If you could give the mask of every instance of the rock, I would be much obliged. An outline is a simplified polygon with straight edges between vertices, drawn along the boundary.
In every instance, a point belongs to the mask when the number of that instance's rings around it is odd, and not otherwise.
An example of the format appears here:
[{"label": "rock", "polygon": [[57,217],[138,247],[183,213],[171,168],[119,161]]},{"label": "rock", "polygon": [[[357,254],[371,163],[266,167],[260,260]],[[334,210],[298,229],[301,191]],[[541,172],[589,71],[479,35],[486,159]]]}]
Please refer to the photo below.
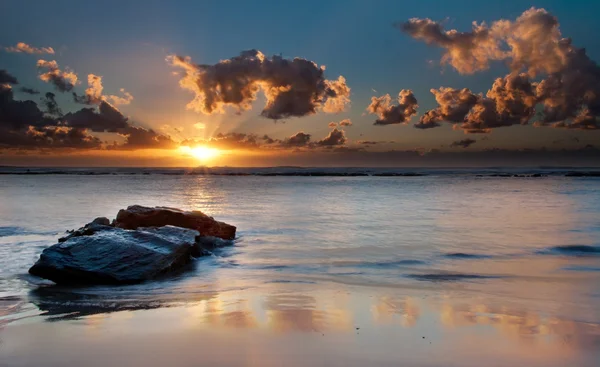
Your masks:
[{"label": "rock", "polygon": [[[58,241],[59,243],[64,242],[69,239],[75,237],[90,235],[98,231],[103,229],[110,226],[110,221],[106,218],[100,217],[95,219],[95,220],[76,230],[67,231],[68,235],[64,237],[59,238]],[[100,224],[102,223],[106,223],[108,220],[108,224]],[[106,219],[106,221],[103,220]]]},{"label": "rock", "polygon": [[104,217],[97,217],[90,223],[87,225],[94,224],[109,226],[110,225],[110,221],[108,218]]},{"label": "rock", "polygon": [[224,239],[212,236],[201,236],[196,237],[194,247],[192,251],[192,256],[197,257],[211,255],[214,250],[220,248],[228,246],[232,246],[234,242],[231,240],[224,240]]},{"label": "rock", "polygon": [[82,229],[76,231],[62,242],[45,249],[38,260],[29,270],[30,274],[51,280],[59,284],[131,284],[155,278],[181,268],[191,261],[191,255],[198,231],[170,226],[158,228],[141,228],[130,230],[92,223]]},{"label": "rock", "polygon": [[154,208],[135,205],[119,211],[116,219],[112,224],[116,227],[127,229],[136,229],[140,227],[159,227],[169,225],[191,229],[199,231],[204,236],[212,236],[228,240],[235,239],[236,227],[223,222],[216,221],[211,217],[199,211],[195,211],[187,212],[177,209],[162,207],[154,207]]}]

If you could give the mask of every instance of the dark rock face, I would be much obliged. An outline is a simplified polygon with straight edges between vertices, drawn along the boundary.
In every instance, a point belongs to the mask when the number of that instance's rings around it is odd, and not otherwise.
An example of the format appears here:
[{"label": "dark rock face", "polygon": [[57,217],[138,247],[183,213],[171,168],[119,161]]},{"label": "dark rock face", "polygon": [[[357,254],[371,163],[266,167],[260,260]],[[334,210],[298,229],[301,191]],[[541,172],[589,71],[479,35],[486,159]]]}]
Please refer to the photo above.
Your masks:
[{"label": "dark rock face", "polygon": [[224,247],[231,246],[234,244],[233,240],[224,240],[224,239],[212,236],[196,236],[194,247],[192,251],[192,256],[197,257],[206,256],[212,254],[214,250]]},{"label": "dark rock face", "polygon": [[127,229],[136,229],[140,227],[160,227],[169,225],[196,230],[203,236],[212,236],[227,240],[235,239],[236,227],[223,222],[216,221],[211,217],[199,211],[186,212],[182,210],[163,207],[157,207],[153,208],[135,205],[119,211],[116,220],[111,224],[116,227]]},{"label": "dark rock face", "polygon": [[140,228],[136,230],[128,230],[95,223],[90,224],[66,237],[63,241],[44,250],[39,259],[29,271],[30,274],[51,280],[59,284],[130,284],[152,279],[185,266],[190,262],[196,238],[200,234],[194,230],[168,226],[157,228]]}]

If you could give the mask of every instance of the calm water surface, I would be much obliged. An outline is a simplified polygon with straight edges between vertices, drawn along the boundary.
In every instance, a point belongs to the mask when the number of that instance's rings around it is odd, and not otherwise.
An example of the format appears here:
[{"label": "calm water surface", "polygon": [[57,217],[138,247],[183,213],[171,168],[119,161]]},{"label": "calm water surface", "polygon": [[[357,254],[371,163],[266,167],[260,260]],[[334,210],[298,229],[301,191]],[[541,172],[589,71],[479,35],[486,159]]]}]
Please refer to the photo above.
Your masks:
[{"label": "calm water surface", "polygon": [[[219,350],[227,342],[240,353],[226,356],[212,352],[212,364],[281,365],[315,365],[396,365],[403,361],[409,365],[566,365],[597,366],[600,355],[600,179],[559,177],[525,178],[477,177],[473,174],[436,174],[419,177],[291,177],[128,175],[78,176],[72,175],[0,176],[0,357],[12,365],[27,365],[40,361],[60,365],[59,351],[75,362],[98,358],[121,342],[132,352],[112,360],[119,365],[168,363],[136,351],[151,342],[158,350],[175,341],[187,357],[204,348]],[[68,229],[76,228],[98,216],[114,217],[119,209],[133,204],[168,206],[202,211],[238,227],[237,245],[196,261],[188,273],[135,286],[66,288],[26,275],[44,247],[51,245]],[[31,352],[30,344],[43,339],[45,343]],[[190,338],[203,340],[202,347],[189,342]],[[300,343],[310,356],[296,347]],[[271,352],[260,352],[267,344]]]}]

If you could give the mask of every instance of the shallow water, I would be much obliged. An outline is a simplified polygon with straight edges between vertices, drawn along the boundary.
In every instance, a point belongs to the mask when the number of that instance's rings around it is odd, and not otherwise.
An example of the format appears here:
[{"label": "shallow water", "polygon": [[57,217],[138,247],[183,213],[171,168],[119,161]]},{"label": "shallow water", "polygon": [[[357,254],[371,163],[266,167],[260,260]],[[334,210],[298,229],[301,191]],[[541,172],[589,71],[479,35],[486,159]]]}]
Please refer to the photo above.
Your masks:
[{"label": "shallow water", "polygon": [[[191,328],[208,339],[228,330],[275,345],[277,335],[335,335],[339,345],[317,352],[335,359],[310,361],[323,365],[408,362],[427,365],[476,365],[484,359],[492,366],[526,361],[530,365],[596,365],[600,347],[600,178],[551,176],[536,178],[477,177],[480,171],[454,173],[445,171],[412,177],[295,177],[175,175],[0,175],[0,329],[0,352],[5,351],[9,362],[26,364],[26,350],[19,346],[35,335],[70,329],[55,350],[73,343],[85,343],[77,335],[100,322],[103,332],[96,343],[110,349],[110,340],[125,329],[165,331],[171,324],[181,339]],[[66,288],[26,275],[44,247],[52,245],[67,229],[76,228],[98,216],[114,217],[118,210],[132,204],[169,206],[203,211],[238,227],[237,245],[196,261],[190,271],[166,279],[133,286]],[[408,352],[415,348],[425,354],[413,360],[394,355],[388,337],[403,341]],[[348,352],[342,359],[337,354],[342,343],[349,348],[371,348],[365,360]],[[256,365],[282,364],[276,354]],[[37,355],[52,361],[51,350],[42,348]],[[161,326],[143,324],[149,315]],[[297,351],[282,346],[290,359]],[[456,359],[441,359],[446,352]]]}]

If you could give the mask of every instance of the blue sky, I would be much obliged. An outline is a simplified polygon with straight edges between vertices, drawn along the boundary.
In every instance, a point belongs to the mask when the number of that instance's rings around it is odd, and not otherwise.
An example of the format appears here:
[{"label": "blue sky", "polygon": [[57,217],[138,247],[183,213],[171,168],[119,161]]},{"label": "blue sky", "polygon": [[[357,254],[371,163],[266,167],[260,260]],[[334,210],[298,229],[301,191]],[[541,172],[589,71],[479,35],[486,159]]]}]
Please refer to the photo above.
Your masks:
[{"label": "blue sky", "polygon": [[[388,93],[394,96],[402,89],[412,89],[419,100],[419,114],[436,106],[429,89],[444,86],[460,88],[467,87],[476,92],[486,92],[496,77],[503,76],[508,71],[503,65],[494,65],[490,70],[473,75],[460,75],[449,67],[431,66],[426,60],[439,61],[442,51],[411,38],[392,27],[393,23],[415,17],[446,20],[446,27],[468,31],[472,21],[493,21],[501,18],[514,19],[531,6],[545,8],[558,17],[563,35],[573,38],[575,45],[586,48],[592,60],[600,60],[600,25],[597,21],[600,3],[582,0],[560,1],[388,1],[307,1],[297,2],[275,1],[110,1],[82,1],[2,1],[0,12],[9,16],[0,23],[0,47],[11,46],[20,41],[36,46],[52,46],[57,52],[55,56],[0,53],[0,65],[19,78],[21,84],[35,87],[43,91],[51,89],[38,79],[35,61],[39,58],[56,59],[61,67],[69,66],[84,80],[88,73],[103,75],[105,91],[116,94],[121,87],[132,93],[135,99],[131,105],[122,107],[122,111],[138,124],[156,129],[165,124],[185,127],[182,138],[187,137],[193,122],[207,123],[206,131],[192,133],[204,135],[231,131],[265,133],[283,138],[301,130],[320,136],[327,135],[327,122],[351,118],[355,125],[345,130],[350,139],[396,140],[399,148],[434,148],[464,137],[463,133],[448,127],[421,131],[409,125],[373,126],[374,116],[363,114],[372,96]],[[164,58],[169,54],[190,55],[194,62],[212,64],[248,49],[257,49],[268,55],[281,54],[285,57],[302,57],[327,66],[326,75],[331,80],[343,74],[352,90],[352,107],[338,115],[320,113],[309,117],[288,119],[285,123],[274,123],[259,116],[261,106],[241,115],[206,116],[184,109],[193,96],[180,88]],[[553,129],[538,129],[529,126],[496,129],[487,141],[481,141],[477,148],[501,147],[505,148],[542,147],[566,135],[580,136],[583,142],[597,140],[597,135]],[[65,94],[59,98],[65,109],[77,109]]]}]

